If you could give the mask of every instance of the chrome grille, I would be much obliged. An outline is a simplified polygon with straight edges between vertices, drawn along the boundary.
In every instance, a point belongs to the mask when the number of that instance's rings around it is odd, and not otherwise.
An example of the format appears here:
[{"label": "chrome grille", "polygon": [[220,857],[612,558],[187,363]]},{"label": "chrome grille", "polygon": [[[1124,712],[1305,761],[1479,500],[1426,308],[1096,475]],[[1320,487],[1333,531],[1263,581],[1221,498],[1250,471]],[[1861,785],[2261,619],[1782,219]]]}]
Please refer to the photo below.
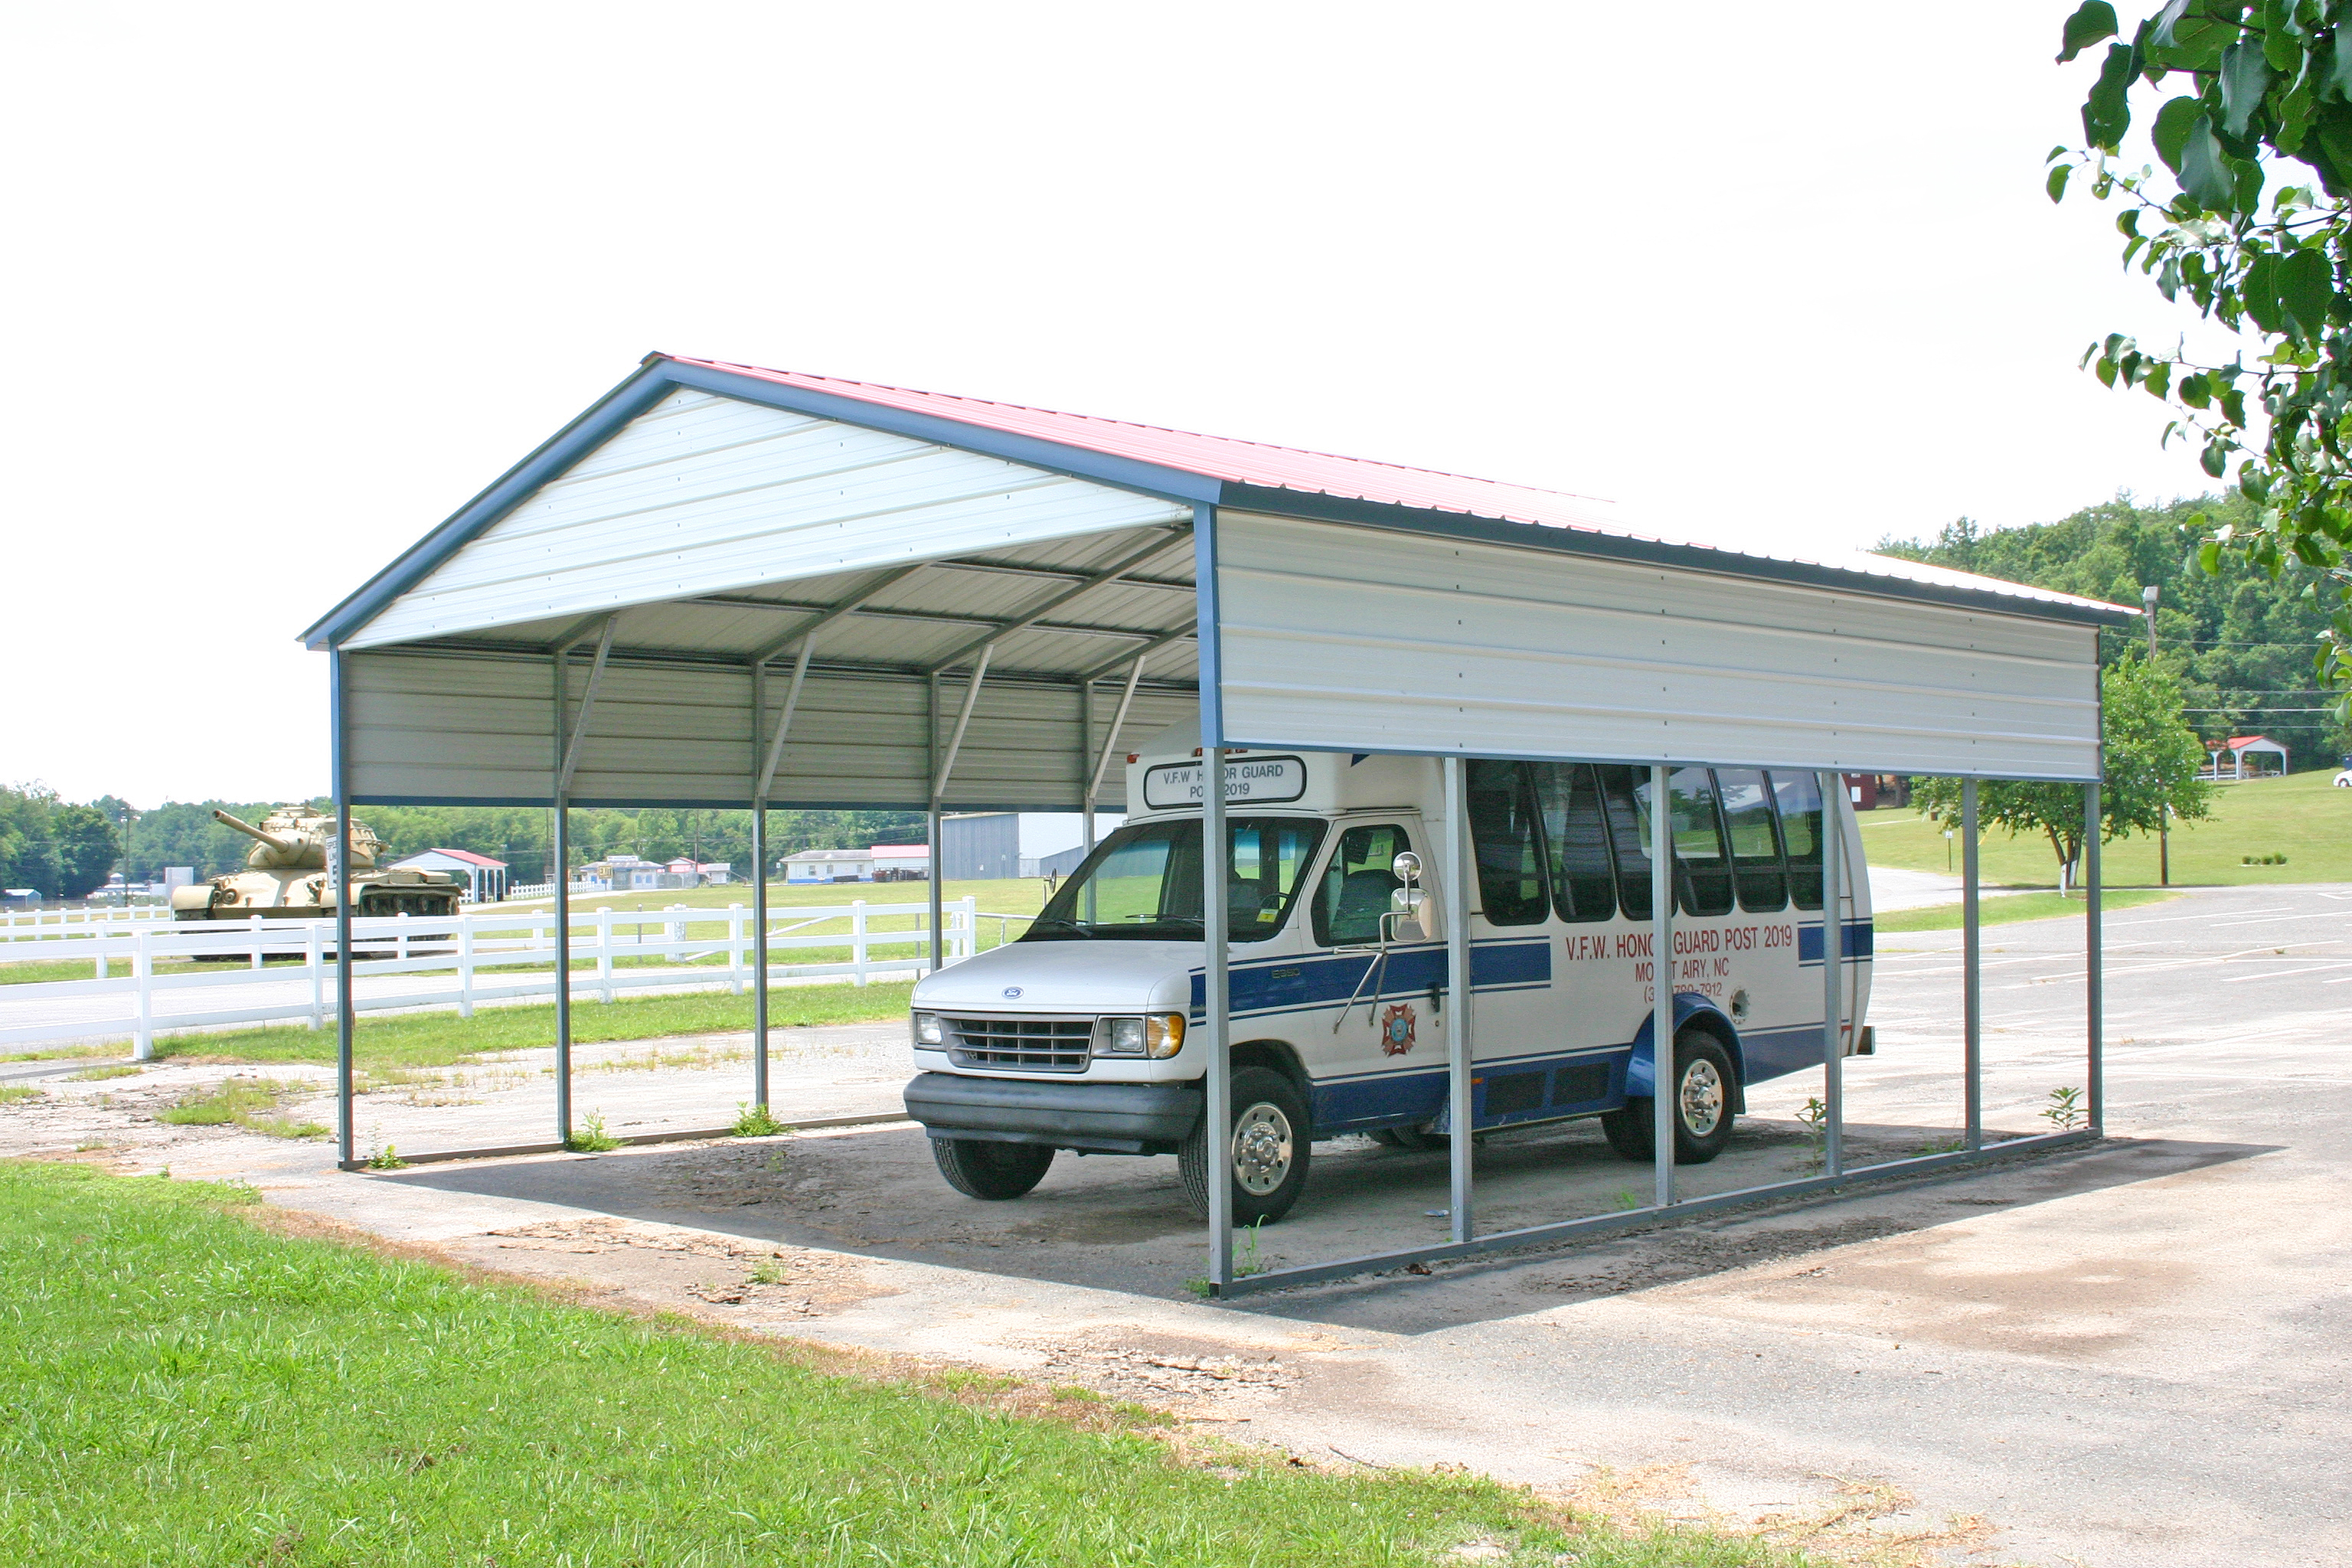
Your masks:
[{"label": "chrome grille", "polygon": [[950,1016],[944,1020],[956,1037],[949,1051],[952,1062],[961,1067],[1005,1068],[1029,1071],[1083,1072],[1088,1063],[1094,1024],[1092,1017]]}]

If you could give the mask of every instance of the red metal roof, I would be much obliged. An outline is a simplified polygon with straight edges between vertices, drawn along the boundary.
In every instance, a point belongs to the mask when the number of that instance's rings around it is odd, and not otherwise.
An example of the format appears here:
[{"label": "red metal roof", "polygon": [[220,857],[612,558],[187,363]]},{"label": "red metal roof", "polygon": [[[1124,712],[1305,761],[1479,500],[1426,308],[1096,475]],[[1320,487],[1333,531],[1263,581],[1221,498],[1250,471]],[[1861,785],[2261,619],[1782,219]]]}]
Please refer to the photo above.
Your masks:
[{"label": "red metal roof", "polygon": [[997,402],[683,356],[660,356],[686,363],[1047,441],[1233,482],[1538,524],[1621,531],[1612,503],[1594,498],[1317,452]]},{"label": "red metal roof", "polygon": [[1032,438],[1234,483],[1585,531],[1712,552],[1734,571],[1742,557],[1822,567],[1867,577],[1993,594],[2003,598],[2137,616],[2138,611],[2084,597],[1855,550],[1780,550],[1761,540],[1733,545],[1630,527],[1606,500],[1369,460],[997,402],[718,361],[657,353],[649,357]]},{"label": "red metal roof", "polygon": [[426,852],[449,857],[469,864],[490,868],[506,868],[507,863],[465,850],[436,847]]}]

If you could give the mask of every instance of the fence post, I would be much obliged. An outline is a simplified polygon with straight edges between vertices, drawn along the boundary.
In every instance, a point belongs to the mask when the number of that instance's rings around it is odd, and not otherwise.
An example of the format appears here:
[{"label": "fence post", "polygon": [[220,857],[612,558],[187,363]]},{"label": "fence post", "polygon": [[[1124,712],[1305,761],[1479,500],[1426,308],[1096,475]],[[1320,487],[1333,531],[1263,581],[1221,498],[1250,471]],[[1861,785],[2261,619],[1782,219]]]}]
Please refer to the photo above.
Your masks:
[{"label": "fence post", "polygon": [[962,931],[961,937],[959,957],[967,959],[975,955],[977,949],[977,895],[967,895],[961,902]]},{"label": "fence post", "polygon": [[134,935],[133,969],[137,1002],[134,1043],[134,1060],[151,1060],[153,1054],[151,932],[142,930]]},{"label": "fence post", "polygon": [[743,905],[736,903],[729,906],[728,935],[730,994],[742,994],[742,960]]},{"label": "fence post", "polygon": [[867,900],[861,899],[852,902],[852,940],[854,973],[853,978],[855,985],[861,986],[867,984],[868,940]]},{"label": "fence post", "polygon": [[599,906],[597,911],[598,946],[598,976],[602,1001],[606,1004],[614,1002],[613,972],[613,912],[608,906]]},{"label": "fence post", "polygon": [[323,978],[323,952],[320,922],[315,920],[308,923],[305,940],[305,963],[311,987],[311,1002],[308,1026],[314,1031],[323,1026],[324,1001]]},{"label": "fence post", "polygon": [[95,963],[94,977],[100,980],[109,979],[109,959],[101,942]]},{"label": "fence post", "polygon": [[459,1013],[461,1019],[470,1019],[473,1016],[472,990],[475,963],[475,927],[471,916],[460,916],[458,927]]},{"label": "fence post", "polygon": [[395,919],[403,924],[396,928],[396,958],[405,961],[410,955],[409,938],[404,924],[410,918],[408,910],[401,910],[396,913]]},{"label": "fence post", "polygon": [[249,924],[254,944],[250,955],[250,968],[256,972],[264,968],[264,917],[258,913],[250,916]]}]

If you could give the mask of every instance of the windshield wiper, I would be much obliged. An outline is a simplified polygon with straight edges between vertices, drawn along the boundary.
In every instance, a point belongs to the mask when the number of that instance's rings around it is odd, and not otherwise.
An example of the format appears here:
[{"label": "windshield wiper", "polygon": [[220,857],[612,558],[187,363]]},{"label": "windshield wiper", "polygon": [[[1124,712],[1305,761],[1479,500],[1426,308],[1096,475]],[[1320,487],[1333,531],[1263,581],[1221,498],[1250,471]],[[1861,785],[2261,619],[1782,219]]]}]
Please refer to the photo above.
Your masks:
[{"label": "windshield wiper", "polygon": [[1076,932],[1083,938],[1092,940],[1093,933],[1090,928],[1078,921],[1060,917],[1049,917],[1041,915],[1034,919],[1024,939],[1034,935],[1040,931],[1046,928],[1058,928]]}]

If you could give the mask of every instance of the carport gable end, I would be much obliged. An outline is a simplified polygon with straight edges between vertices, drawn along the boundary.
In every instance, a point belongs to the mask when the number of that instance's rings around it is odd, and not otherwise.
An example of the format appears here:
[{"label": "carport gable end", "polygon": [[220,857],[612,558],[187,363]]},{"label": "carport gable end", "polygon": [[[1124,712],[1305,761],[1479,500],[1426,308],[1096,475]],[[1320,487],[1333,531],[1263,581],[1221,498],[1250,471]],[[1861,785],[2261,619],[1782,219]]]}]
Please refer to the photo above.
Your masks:
[{"label": "carport gable end", "polygon": [[[1841,767],[2080,779],[2097,773],[2095,627],[2137,612],[1883,558],[1802,562],[1635,536],[1586,498],[1070,415],[659,356],[305,634],[346,658],[356,799],[540,802],[551,796],[549,656],[617,615],[609,673],[573,763],[578,804],[742,804],[785,704],[776,679],[755,716],[753,663],[790,654],[823,621],[772,797],[780,805],[923,805],[980,653],[992,658],[941,800],[947,807],[1074,807],[1108,750],[1187,715],[1207,650],[1214,679],[1202,728],[1211,743]],[[1120,735],[1085,717],[1095,679],[1138,675]]]}]

